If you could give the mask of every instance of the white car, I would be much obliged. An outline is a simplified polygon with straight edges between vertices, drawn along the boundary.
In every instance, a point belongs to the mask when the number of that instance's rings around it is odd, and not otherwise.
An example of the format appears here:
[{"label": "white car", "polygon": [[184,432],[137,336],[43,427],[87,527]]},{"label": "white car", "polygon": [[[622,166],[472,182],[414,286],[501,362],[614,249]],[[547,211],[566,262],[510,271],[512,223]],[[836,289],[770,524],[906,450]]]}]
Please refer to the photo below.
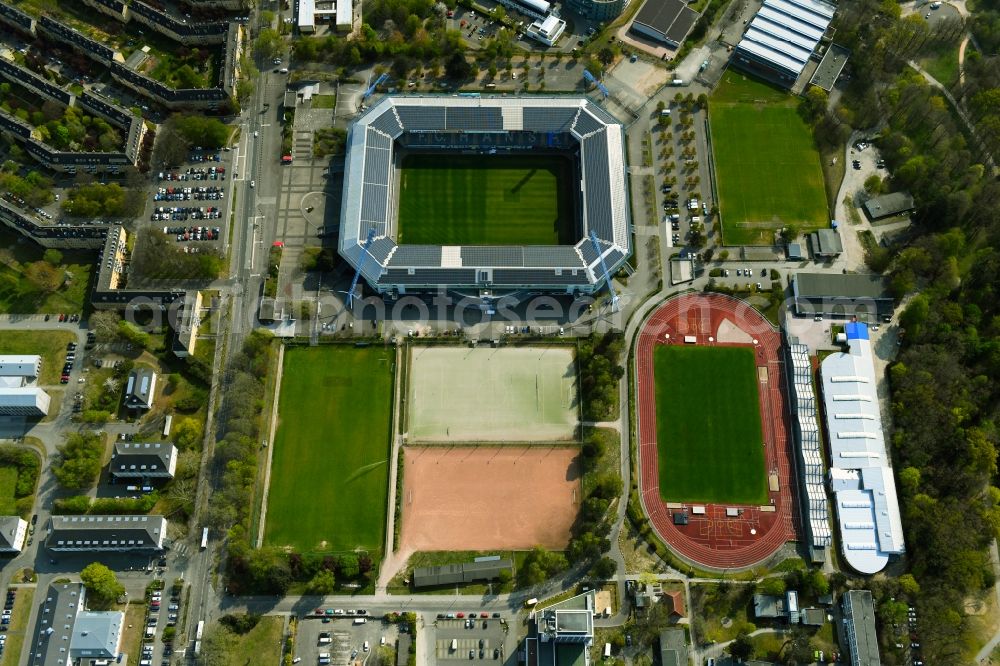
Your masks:
[{"label": "white car", "polygon": [[250,185],[251,188],[255,188],[255,181],[253,180],[251,180]]},{"label": "white car", "polygon": [[259,131],[254,131],[254,137],[258,137],[259,135]]}]

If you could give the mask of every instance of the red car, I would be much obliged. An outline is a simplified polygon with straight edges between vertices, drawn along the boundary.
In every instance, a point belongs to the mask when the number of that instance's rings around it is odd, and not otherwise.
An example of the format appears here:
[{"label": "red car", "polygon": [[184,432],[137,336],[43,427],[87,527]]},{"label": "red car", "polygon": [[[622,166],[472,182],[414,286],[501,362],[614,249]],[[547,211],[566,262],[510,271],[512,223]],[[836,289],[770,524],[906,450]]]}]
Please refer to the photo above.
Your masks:
[{"label": "red car", "polygon": [[481,612],[480,614],[480,618],[489,618],[489,616],[490,616],[488,612]]},{"label": "red car", "polygon": [[465,613],[463,612],[459,612],[455,614],[457,618],[463,618],[465,617]]}]

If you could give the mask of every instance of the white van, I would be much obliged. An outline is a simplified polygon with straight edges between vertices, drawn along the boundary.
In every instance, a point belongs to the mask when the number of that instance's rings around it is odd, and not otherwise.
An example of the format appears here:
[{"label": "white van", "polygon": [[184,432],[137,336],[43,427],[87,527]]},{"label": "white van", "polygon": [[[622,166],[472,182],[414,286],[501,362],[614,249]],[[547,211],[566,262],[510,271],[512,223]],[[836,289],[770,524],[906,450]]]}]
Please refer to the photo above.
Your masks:
[{"label": "white van", "polygon": [[318,663],[322,665],[329,664],[331,663],[330,653],[320,653]]},{"label": "white van", "polygon": [[354,625],[359,625],[367,623],[365,618],[355,618],[353,622]]},{"label": "white van", "polygon": [[457,651],[457,639],[452,639],[450,647],[450,651],[455,652],[453,651]]},{"label": "white van", "polygon": [[363,644],[363,651],[365,652],[369,652],[370,648],[369,641],[365,640]]},{"label": "white van", "polygon": [[526,606],[533,606],[537,604],[539,599],[535,598],[529,598],[525,603]]}]

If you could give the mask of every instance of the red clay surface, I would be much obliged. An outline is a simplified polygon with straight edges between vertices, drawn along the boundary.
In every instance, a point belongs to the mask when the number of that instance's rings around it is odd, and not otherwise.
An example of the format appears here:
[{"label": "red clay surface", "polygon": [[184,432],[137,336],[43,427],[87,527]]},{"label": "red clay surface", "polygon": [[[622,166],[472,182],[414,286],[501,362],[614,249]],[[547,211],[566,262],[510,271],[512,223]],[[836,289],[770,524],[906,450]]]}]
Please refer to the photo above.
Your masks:
[{"label": "red clay surface", "polygon": [[[716,568],[746,568],[765,560],[786,542],[796,538],[797,512],[793,487],[792,463],[787,436],[783,362],[780,334],[758,312],[745,302],[720,294],[691,294],[672,298],[661,305],[649,316],[640,333],[637,345],[638,421],[641,497],[653,528],[681,556],[700,565]],[[766,368],[767,380],[758,382],[767,474],[777,474],[780,491],[768,493],[773,511],[768,507],[708,504],[665,504],[659,493],[657,432],[653,358],[653,347],[658,344],[684,344],[684,336],[694,336],[700,345],[752,346],[756,348],[758,369]],[[727,320],[752,337],[757,343],[738,345],[718,342],[719,327]],[[687,512],[690,521],[684,526],[673,525],[672,513]],[[727,517],[726,508],[740,509],[739,517]],[[693,506],[705,506],[705,515],[692,514]],[[705,474],[710,473],[710,461],[706,460]]]},{"label": "red clay surface", "polygon": [[579,449],[566,447],[414,447],[404,448],[404,476],[400,552],[461,550],[526,549],[539,545],[560,550],[566,547],[579,508],[580,472],[577,459]]}]

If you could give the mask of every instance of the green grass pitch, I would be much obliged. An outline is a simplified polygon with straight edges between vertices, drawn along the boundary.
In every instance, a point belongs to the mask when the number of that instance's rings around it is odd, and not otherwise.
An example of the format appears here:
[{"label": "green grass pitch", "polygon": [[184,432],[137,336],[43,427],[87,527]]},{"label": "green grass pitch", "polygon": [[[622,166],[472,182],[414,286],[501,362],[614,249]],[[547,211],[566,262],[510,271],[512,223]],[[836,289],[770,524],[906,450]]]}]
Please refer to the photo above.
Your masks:
[{"label": "green grass pitch", "polygon": [[736,347],[696,347],[658,344],[654,352],[660,492],[665,501],[761,505],[767,502],[767,486],[760,412],[757,373],[752,349]]},{"label": "green grass pitch", "polygon": [[571,244],[580,239],[575,227],[573,188],[570,182],[571,163],[563,157],[550,156],[410,155],[403,159],[399,187],[398,240],[400,244],[456,245],[548,245]]},{"label": "green grass pitch", "polygon": [[723,237],[725,245],[767,245],[773,243],[774,231],[791,222],[804,232],[827,226],[829,221],[820,157],[809,128],[797,112],[795,98],[766,84],[748,78],[739,73],[729,70],[711,99],[709,113],[723,228]]},{"label": "green grass pitch", "polygon": [[348,551],[357,548],[369,550],[374,558],[381,553],[385,533],[392,402],[394,353],[383,348],[338,346],[296,347],[286,350],[279,401],[279,421],[274,443],[264,541],[269,545],[294,548],[300,552]]}]

